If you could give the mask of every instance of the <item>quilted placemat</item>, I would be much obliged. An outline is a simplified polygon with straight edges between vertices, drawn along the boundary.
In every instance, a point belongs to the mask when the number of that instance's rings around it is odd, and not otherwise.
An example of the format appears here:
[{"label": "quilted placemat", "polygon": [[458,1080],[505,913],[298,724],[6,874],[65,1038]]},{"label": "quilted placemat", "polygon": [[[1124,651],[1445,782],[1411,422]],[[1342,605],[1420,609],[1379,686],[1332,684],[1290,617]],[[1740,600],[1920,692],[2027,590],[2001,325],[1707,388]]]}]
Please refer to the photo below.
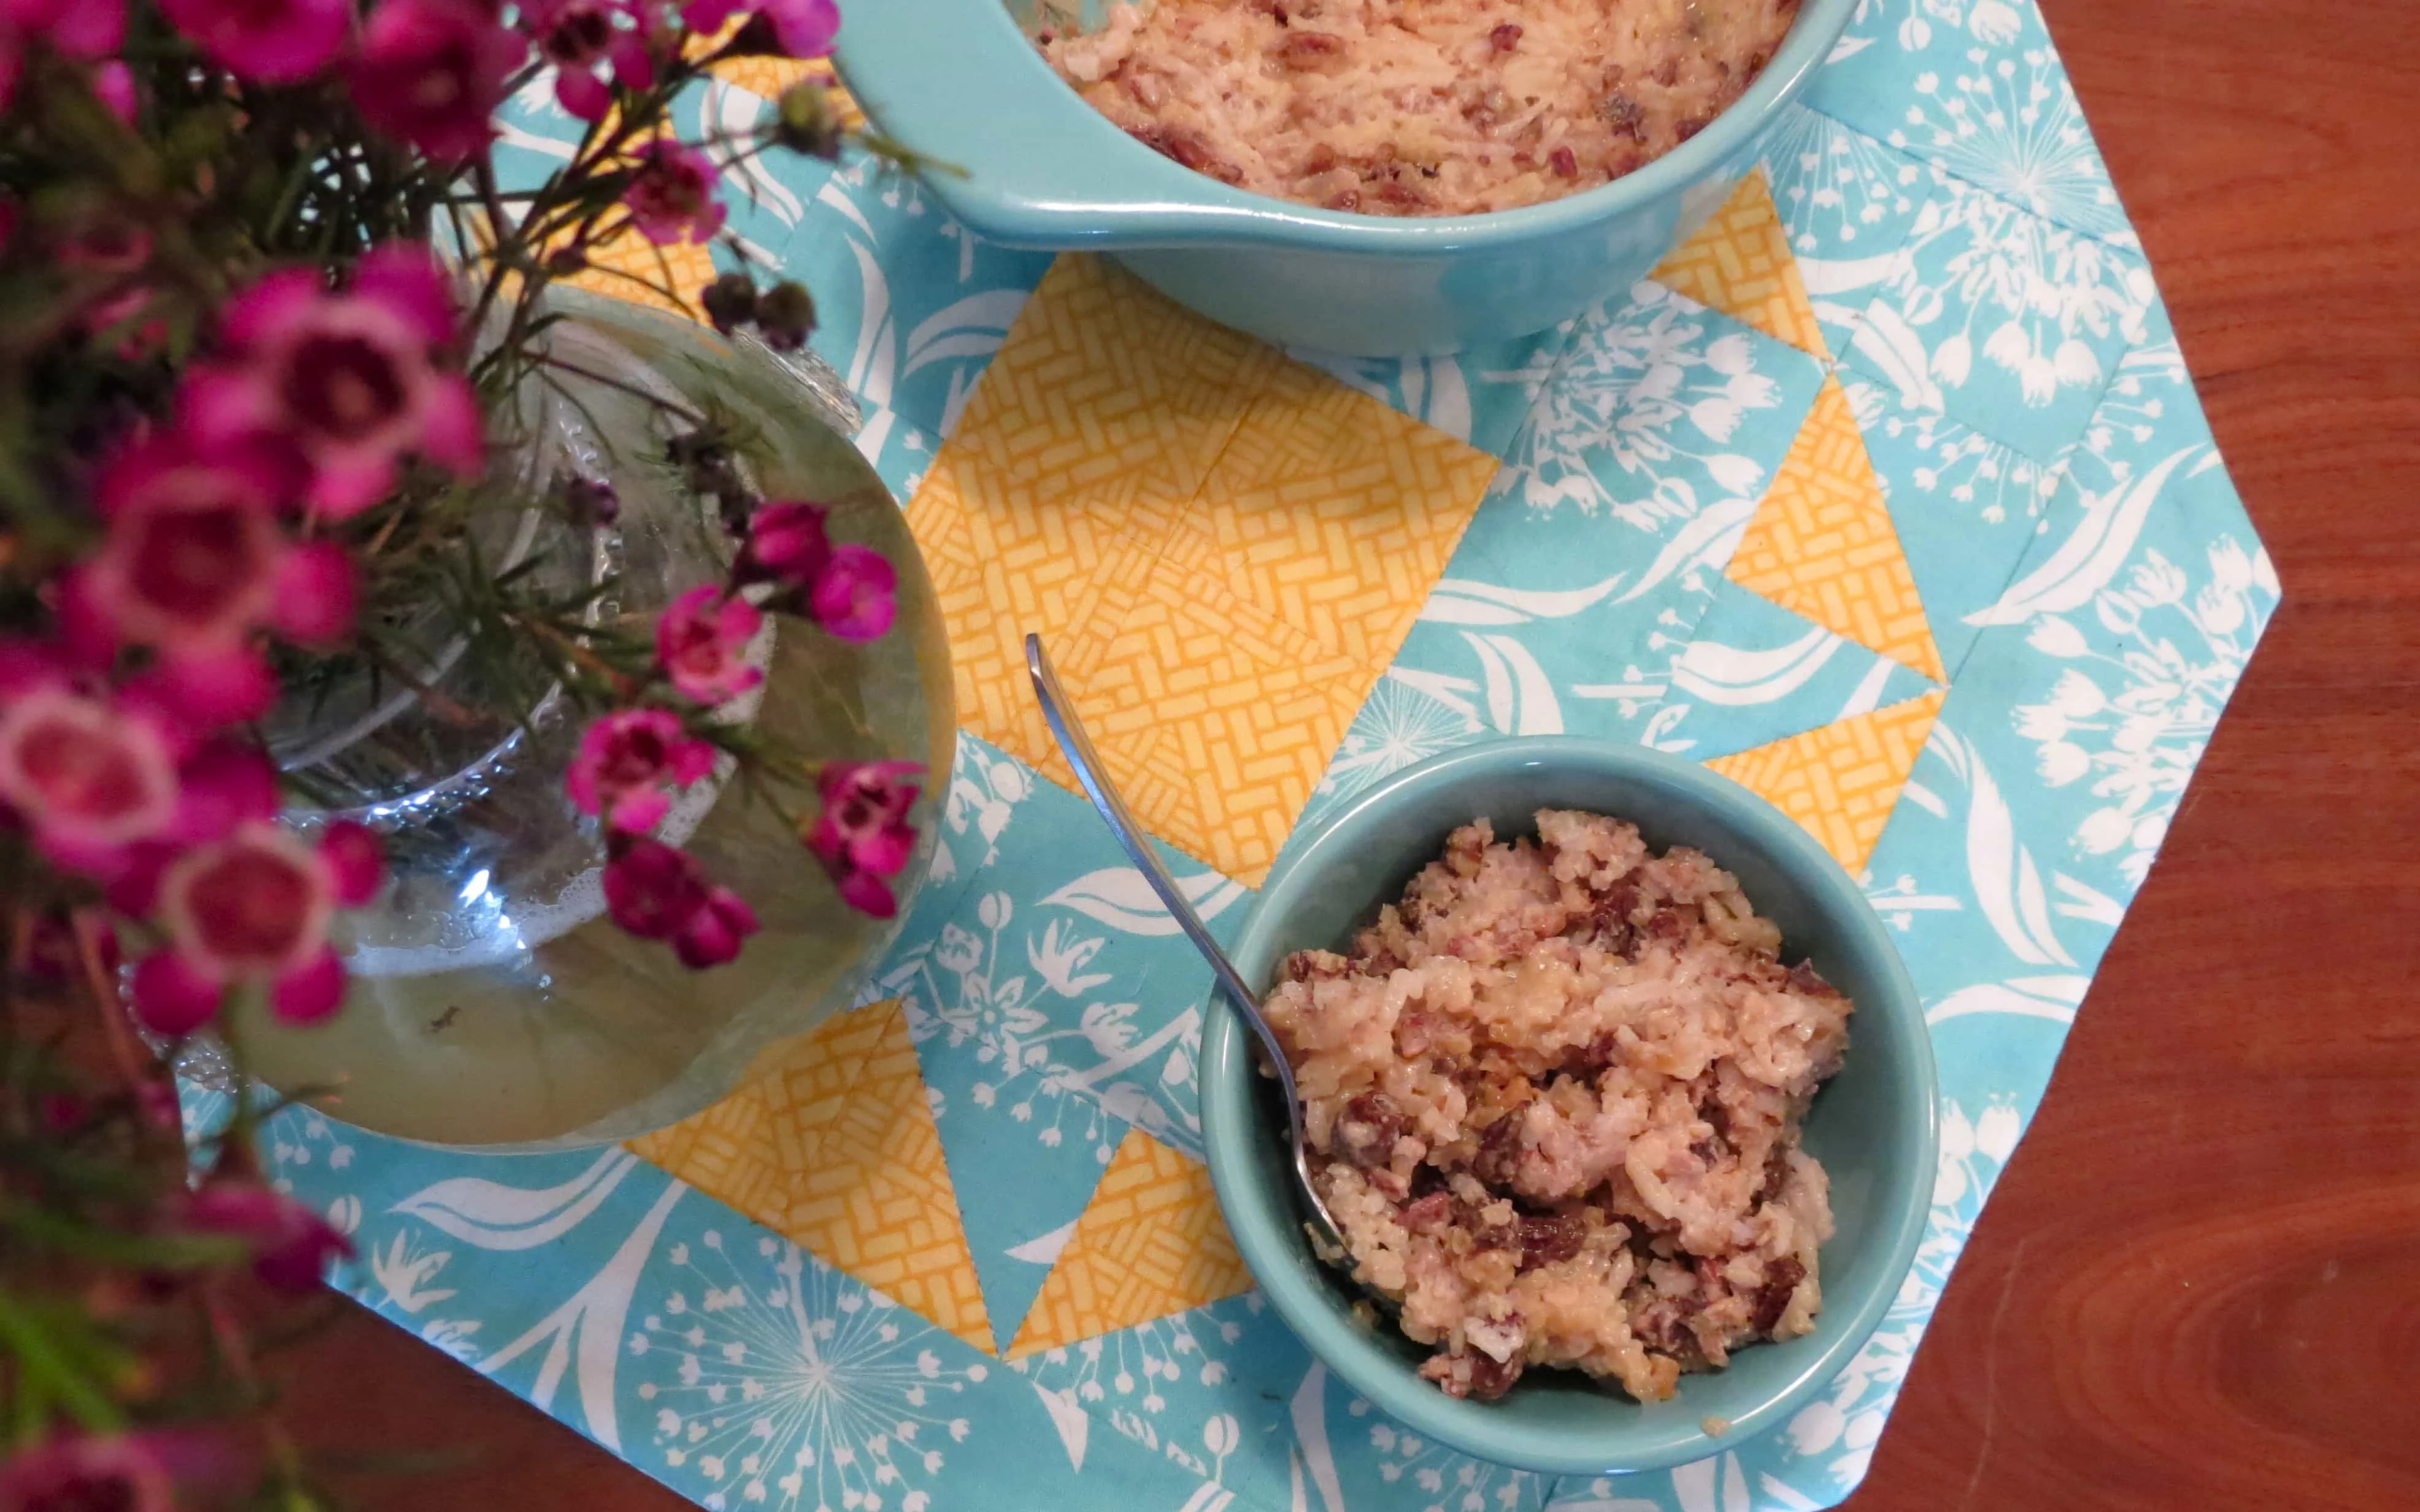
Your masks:
[{"label": "quilted placemat", "polygon": [[[860,1006],[776,1055],[725,1104],[627,1149],[520,1159],[436,1153],[292,1110],[272,1125],[275,1173],[354,1237],[347,1290],[707,1507],[857,1512],[1032,1505],[1176,1512],[1730,1512],[1832,1505],[1857,1483],[1945,1281],[2279,594],[2275,577],[2225,473],[2147,268],[2031,0],[1870,0],[1753,176],[1649,281],[1544,337],[1450,359],[1362,362],[1280,352],[1187,316],[1109,264],[991,247],[895,178],[755,158],[730,168],[734,224],[817,294],[820,348],[864,402],[861,446],[898,493],[938,584],[955,653],[963,729],[936,871]],[[1387,772],[1468,741],[1563,730],[1686,752],[1768,796],[1863,878],[1920,984],[1942,1070],[1945,1139],[1929,1236],[1895,1308],[1850,1369],[1783,1428],[1669,1473],[1560,1482],[1466,1458],[1401,1430],[1327,1375],[1264,1308],[1219,1221],[1201,1157],[1194,1067],[1209,979],[1066,779],[1022,687],[1016,639],[1043,629],[1111,764],[1213,927],[1232,930],[1291,835]],[[797,66],[752,63],[691,99],[702,123],[752,124]],[[523,169],[564,155],[569,126],[534,85],[504,149]]]}]

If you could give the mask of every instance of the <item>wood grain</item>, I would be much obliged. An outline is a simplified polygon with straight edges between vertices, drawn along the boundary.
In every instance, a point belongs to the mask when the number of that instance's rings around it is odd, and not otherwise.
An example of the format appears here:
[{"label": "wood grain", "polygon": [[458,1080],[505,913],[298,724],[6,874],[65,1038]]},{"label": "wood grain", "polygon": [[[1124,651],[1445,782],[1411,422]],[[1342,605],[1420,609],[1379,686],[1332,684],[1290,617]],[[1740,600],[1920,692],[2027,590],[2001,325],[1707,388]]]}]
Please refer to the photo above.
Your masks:
[{"label": "wood grain", "polygon": [[[1854,1512],[2118,1508],[2420,1508],[2420,8],[2411,0],[2042,0],[2053,29],[2159,277],[2232,471],[2278,565],[2288,600],[2219,732],[2150,881],[2095,983],[2039,1119],[1990,1203],[1883,1440]],[[293,1363],[307,1434],[325,1445],[455,1448],[477,1458],[460,1473],[364,1485],[363,1505],[674,1512],[690,1504],[426,1346],[365,1314],[350,1314]]]}]

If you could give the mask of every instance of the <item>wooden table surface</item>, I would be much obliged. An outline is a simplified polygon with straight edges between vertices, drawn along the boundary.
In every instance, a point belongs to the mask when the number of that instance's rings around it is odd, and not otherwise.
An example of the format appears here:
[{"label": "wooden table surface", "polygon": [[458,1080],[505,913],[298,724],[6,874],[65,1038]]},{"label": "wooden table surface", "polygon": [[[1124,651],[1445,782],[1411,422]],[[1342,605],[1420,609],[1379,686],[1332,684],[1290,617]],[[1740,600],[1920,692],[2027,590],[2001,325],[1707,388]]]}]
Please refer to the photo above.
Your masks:
[{"label": "wooden table surface", "polygon": [[[1990,1202],[1888,1426],[1854,1512],[2034,1508],[2420,1508],[2420,0],[2042,0],[2055,38],[2158,275],[2225,454],[2285,584],[2286,602],[2219,730],[2149,883],[2095,981],[2040,1113]],[[458,1472],[359,1484],[365,1507],[676,1512],[690,1504],[397,1329],[351,1311],[290,1363],[303,1436],[328,1448],[439,1448],[470,1456]]]}]

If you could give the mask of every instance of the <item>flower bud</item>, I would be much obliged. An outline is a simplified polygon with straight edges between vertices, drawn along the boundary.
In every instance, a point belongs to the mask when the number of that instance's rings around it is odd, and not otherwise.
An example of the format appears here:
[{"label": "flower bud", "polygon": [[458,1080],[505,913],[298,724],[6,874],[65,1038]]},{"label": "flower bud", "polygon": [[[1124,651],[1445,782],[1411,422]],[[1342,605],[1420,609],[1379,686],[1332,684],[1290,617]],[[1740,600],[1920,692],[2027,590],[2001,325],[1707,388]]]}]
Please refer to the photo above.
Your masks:
[{"label": "flower bud", "polygon": [[743,486],[728,445],[719,438],[701,431],[674,437],[665,443],[666,459],[682,471],[688,487],[694,493],[708,496],[741,490]]},{"label": "flower bud", "polygon": [[700,294],[700,303],[714,327],[725,336],[756,318],[759,297],[752,281],[747,273],[736,270],[723,273],[707,285]]},{"label": "flower bud", "polygon": [[815,327],[815,307],[807,290],[798,283],[786,281],[765,292],[757,301],[756,318],[760,333],[767,344],[778,350],[797,350]]},{"label": "flower bud", "polygon": [[574,524],[585,527],[612,527],[618,519],[620,506],[617,492],[609,482],[574,477],[562,485],[562,497],[566,514]]},{"label": "flower bud", "polygon": [[845,130],[824,86],[814,82],[801,82],[787,88],[780,98],[775,137],[783,147],[831,161],[838,157]]}]

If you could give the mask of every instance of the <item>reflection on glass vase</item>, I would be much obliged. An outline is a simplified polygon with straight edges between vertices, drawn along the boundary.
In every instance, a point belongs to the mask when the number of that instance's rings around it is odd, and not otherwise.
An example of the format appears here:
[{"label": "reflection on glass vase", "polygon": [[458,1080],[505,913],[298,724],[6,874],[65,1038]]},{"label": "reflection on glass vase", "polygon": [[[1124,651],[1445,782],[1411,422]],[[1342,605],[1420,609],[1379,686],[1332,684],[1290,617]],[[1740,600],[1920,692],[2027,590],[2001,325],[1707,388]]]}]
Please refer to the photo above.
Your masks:
[{"label": "reflection on glass vase", "polygon": [[[606,917],[600,826],[573,809],[564,787],[582,721],[542,684],[519,701],[448,697],[485,672],[429,607],[416,693],[365,675],[288,696],[269,733],[290,789],[317,804],[287,816],[304,830],[335,812],[367,823],[386,839],[391,879],[371,906],[339,915],[334,933],[352,983],[342,1011],[321,1026],[285,1026],[250,1002],[230,1015],[251,1073],[351,1123],[409,1139],[449,1145],[540,1149],[626,1138],[688,1117],[727,1094],[762,1053],[844,1008],[897,928],[851,909],[799,836],[798,794],[771,795],[717,774],[683,791],[658,830],[750,903],[763,926],[733,963],[692,972],[662,943],[632,938]],[[568,292],[554,303],[554,380],[524,405],[521,486],[566,473],[611,482],[620,503],[613,525],[585,530],[522,507],[494,509],[461,543],[479,571],[523,574],[591,619],[644,631],[682,591],[724,578],[730,537],[663,461],[660,399],[737,422],[742,474],[764,498],[813,500],[829,506],[831,539],[874,547],[898,567],[898,621],[881,639],[857,644],[770,614],[748,653],[766,676],[726,712],[782,748],[822,761],[907,760],[925,767],[911,822],[923,841],[895,887],[905,906],[926,867],[955,738],[947,648],[923,563],[889,491],[847,440],[853,403],[822,366],[641,308]],[[525,721],[469,713],[496,706],[534,708]]]}]

